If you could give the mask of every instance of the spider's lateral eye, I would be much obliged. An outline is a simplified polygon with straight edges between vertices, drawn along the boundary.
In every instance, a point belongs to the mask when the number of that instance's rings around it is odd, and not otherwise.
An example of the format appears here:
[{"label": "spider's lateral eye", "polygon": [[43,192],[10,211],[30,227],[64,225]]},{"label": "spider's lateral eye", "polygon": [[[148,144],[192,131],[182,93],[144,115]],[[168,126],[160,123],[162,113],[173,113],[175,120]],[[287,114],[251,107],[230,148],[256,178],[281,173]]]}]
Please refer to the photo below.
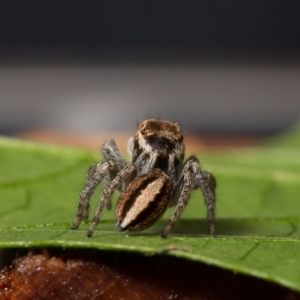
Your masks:
[{"label": "spider's lateral eye", "polygon": [[142,129],[141,132],[142,135],[146,134],[146,129]]}]

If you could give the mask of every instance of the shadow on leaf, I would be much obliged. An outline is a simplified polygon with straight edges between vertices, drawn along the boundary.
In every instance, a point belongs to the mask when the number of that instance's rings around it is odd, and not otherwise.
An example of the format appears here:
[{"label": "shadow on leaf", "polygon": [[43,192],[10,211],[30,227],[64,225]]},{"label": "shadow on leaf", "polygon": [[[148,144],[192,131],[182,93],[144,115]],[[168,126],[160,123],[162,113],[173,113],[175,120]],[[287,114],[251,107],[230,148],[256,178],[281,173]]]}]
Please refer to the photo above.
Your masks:
[{"label": "shadow on leaf", "polygon": [[[225,218],[216,220],[216,228],[217,236],[226,236],[249,237],[300,237],[300,232],[297,231],[297,222],[300,226],[300,220],[294,219],[267,218],[261,219],[248,218],[238,219]],[[208,228],[206,220],[192,219],[184,219],[178,221],[171,230],[170,235],[180,235],[189,236],[193,235],[198,236],[208,236]],[[155,235],[159,234],[167,223],[167,220],[161,220],[148,230],[147,230],[142,233],[134,233],[134,235]]]}]

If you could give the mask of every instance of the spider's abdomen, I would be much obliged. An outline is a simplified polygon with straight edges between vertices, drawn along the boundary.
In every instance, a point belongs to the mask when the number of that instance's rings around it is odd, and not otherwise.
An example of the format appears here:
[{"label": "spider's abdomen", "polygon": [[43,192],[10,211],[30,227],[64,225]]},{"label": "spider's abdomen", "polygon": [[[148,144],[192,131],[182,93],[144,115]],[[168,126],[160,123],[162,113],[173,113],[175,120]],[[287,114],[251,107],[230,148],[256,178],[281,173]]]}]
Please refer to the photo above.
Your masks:
[{"label": "spider's abdomen", "polygon": [[173,187],[173,181],[159,169],[153,169],[153,170],[145,174],[134,179],[125,190],[120,197],[116,207],[116,213],[118,222],[117,227],[122,231],[126,230],[133,231],[137,231],[142,230],[151,226],[162,216],[166,209],[172,193]]}]

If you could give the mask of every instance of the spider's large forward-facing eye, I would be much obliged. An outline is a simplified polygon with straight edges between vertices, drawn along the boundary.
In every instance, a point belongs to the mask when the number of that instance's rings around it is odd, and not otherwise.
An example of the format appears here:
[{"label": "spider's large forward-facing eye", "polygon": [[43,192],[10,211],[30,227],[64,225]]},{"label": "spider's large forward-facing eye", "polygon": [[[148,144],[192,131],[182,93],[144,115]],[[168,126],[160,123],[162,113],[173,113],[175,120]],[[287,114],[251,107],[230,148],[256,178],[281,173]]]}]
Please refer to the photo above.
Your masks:
[{"label": "spider's large forward-facing eye", "polygon": [[151,226],[162,216],[166,209],[170,200],[174,182],[159,169],[153,169],[153,170],[133,180],[129,185],[122,195],[121,195],[116,207],[116,212],[118,221],[117,226],[121,231],[127,230],[132,231],[137,231],[142,230]]}]

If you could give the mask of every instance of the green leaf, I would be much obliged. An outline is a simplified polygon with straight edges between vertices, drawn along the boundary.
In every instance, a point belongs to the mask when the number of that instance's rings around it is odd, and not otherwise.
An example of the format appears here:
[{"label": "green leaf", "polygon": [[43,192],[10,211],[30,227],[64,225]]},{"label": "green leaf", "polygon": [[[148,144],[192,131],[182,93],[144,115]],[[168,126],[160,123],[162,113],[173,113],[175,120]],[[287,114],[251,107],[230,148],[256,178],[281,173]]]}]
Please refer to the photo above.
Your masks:
[{"label": "green leaf", "polygon": [[[286,147],[273,141],[278,146],[255,149],[248,149],[218,154],[204,154],[200,157],[202,166],[214,173],[218,181],[217,198],[217,238],[212,238],[207,235],[205,217],[206,213],[200,191],[195,191],[189,204],[168,238],[164,240],[158,236],[173,211],[168,211],[162,220],[146,231],[133,234],[121,233],[116,230],[114,212],[105,211],[93,237],[89,239],[84,236],[89,225],[84,222],[77,231],[68,230],[75,214],[78,195],[84,184],[86,171],[93,162],[99,159],[99,154],[82,150],[43,145],[11,139],[0,138],[0,247],[4,249],[15,247],[68,247],[131,251],[140,252],[148,255],[162,253],[202,262],[265,279],[300,291],[300,272],[298,267],[300,263],[300,203],[299,199],[300,171],[299,149],[295,145]],[[94,211],[101,189],[100,187],[93,198],[91,212]],[[300,136],[299,131],[295,131],[290,137]],[[291,145],[288,135],[283,139]]]},{"label": "green leaf", "polygon": [[285,132],[282,133],[278,135],[274,138],[269,140],[267,144],[271,146],[293,147],[295,147],[300,148],[300,124],[299,122],[293,126],[287,133]]}]

